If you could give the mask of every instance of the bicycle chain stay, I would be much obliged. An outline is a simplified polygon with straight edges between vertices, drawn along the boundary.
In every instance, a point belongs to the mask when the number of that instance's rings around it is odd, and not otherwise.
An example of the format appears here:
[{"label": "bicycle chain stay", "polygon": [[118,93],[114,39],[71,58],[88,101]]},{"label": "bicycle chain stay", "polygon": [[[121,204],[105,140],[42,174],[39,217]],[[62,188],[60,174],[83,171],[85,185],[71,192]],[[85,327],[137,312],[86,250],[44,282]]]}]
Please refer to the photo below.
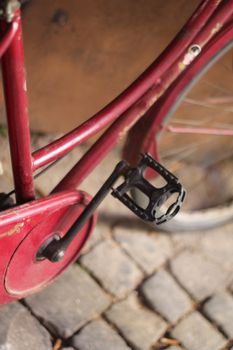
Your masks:
[{"label": "bicycle chain stay", "polygon": [[[155,161],[150,155],[145,154],[142,158],[137,167],[130,167],[128,163],[124,161],[119,162],[114,170],[97,193],[83,211],[79,217],[69,230],[65,236],[61,238],[57,234],[44,243],[40,248],[37,255],[37,260],[47,259],[53,262],[59,261],[63,259],[66,250],[83,226],[110,191],[113,196],[119,200],[141,219],[159,224],[163,223],[169,220],[178,213],[184,200],[185,192],[178,179],[163,166]],[[160,188],[155,187],[144,178],[144,173],[147,167],[150,167],[166,181],[166,185]],[[140,207],[128,193],[136,188],[141,191],[148,199],[148,205],[144,208]],[[169,205],[165,212],[161,214],[161,208],[174,193],[177,197],[173,203]],[[115,188],[113,186],[120,177],[124,178],[124,182]]]}]

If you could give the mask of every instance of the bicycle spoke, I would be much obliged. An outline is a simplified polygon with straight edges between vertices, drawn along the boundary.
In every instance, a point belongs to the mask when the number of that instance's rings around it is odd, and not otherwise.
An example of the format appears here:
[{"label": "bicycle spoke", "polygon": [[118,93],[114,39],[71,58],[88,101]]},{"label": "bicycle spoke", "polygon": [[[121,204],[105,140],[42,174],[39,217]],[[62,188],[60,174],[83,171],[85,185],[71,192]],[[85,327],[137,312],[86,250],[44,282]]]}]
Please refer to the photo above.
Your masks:
[{"label": "bicycle spoke", "polygon": [[233,136],[233,128],[232,130],[226,129],[221,129],[207,128],[203,128],[185,127],[176,127],[172,125],[171,125],[163,127],[166,129],[164,130],[166,130],[173,133],[184,134],[199,134],[216,135],[221,136],[219,135],[226,136]]}]

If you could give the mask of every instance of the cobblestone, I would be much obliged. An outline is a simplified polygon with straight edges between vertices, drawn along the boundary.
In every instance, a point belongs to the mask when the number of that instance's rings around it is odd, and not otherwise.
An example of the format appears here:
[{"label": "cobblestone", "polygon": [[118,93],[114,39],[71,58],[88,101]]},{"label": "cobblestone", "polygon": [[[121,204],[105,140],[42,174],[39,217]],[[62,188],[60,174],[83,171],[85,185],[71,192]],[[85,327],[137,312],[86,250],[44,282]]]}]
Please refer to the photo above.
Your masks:
[{"label": "cobblestone", "polygon": [[64,338],[69,337],[87,322],[102,312],[108,307],[110,300],[106,294],[86,272],[76,265],[71,268],[58,279],[39,294],[26,298],[26,302],[37,316],[43,319],[46,324],[54,331]]},{"label": "cobblestone", "polygon": [[109,324],[102,320],[97,320],[90,323],[84,328],[76,335],[75,335],[71,341],[73,346],[81,350],[108,350],[112,349],[117,350],[131,350],[124,341]]},{"label": "cobblestone", "polygon": [[173,248],[175,251],[177,253],[185,249],[187,249],[194,250],[192,249],[199,250],[200,248],[200,242],[202,238],[202,236],[207,234],[207,232],[195,231],[193,232],[175,232],[171,235],[171,239],[173,244]]},{"label": "cobblestone", "polygon": [[229,224],[214,230],[203,236],[201,241],[200,248],[204,253],[208,255],[217,262],[223,267],[232,271],[233,261],[232,246],[233,248],[233,234],[232,225]]},{"label": "cobblestone", "polygon": [[0,312],[0,349],[27,350],[48,350],[52,349],[52,346],[49,333],[40,324],[30,313],[30,312],[19,303],[16,303],[1,307]]},{"label": "cobblestone", "polygon": [[125,300],[113,305],[110,310],[107,311],[106,314],[107,319],[111,322],[118,328],[120,332],[129,343],[136,349],[141,349],[146,350],[156,343],[156,342],[164,333],[166,331],[167,325],[159,316],[147,309],[142,306],[139,302],[136,295],[132,294]]},{"label": "cobblestone", "polygon": [[170,239],[164,235],[159,235],[155,233],[150,234],[134,229],[133,230],[121,228],[116,228],[114,231],[114,236],[115,238],[127,252],[138,264],[147,274],[151,274],[155,270],[167,261],[172,255],[173,251]]},{"label": "cobblestone", "polygon": [[142,292],[144,296],[153,308],[154,310],[158,312],[168,320],[172,323],[176,323],[181,317],[191,310],[193,306],[191,301],[187,294],[185,293],[172,277],[169,273],[164,270],[161,270],[147,280],[142,286]]},{"label": "cobblestone", "polygon": [[125,297],[128,293],[134,289],[143,277],[142,273],[131,259],[112,241],[108,240],[96,246],[92,251],[81,258],[81,262],[101,283],[110,293],[117,297]]},{"label": "cobblestone", "polygon": [[203,316],[197,312],[193,312],[193,313],[185,318],[175,327],[171,333],[174,337],[178,339],[188,350],[220,350],[226,345],[227,341]]},{"label": "cobblestone", "polygon": [[83,255],[90,251],[92,248],[105,239],[109,238],[110,236],[110,232],[109,227],[103,224],[97,222],[97,224],[90,238],[84,247],[81,253]]},{"label": "cobblestone", "polygon": [[229,274],[216,263],[204,256],[194,252],[186,251],[176,257],[171,263],[171,269],[176,278],[193,297],[198,300],[202,300],[209,296],[216,291],[224,288],[229,280]]},{"label": "cobblestone", "polygon": [[224,332],[231,338],[233,339],[233,298],[230,294],[226,292],[222,292],[213,296],[204,306],[204,310],[208,317],[219,325]]}]

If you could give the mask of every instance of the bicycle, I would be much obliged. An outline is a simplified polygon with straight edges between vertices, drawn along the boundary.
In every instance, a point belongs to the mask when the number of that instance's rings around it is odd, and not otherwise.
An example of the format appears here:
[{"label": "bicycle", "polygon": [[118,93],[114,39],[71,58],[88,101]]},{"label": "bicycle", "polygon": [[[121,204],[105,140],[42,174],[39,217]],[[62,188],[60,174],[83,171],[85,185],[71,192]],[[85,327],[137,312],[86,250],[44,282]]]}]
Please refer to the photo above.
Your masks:
[{"label": "bicycle", "polygon": [[[23,49],[20,7],[20,2],[16,0],[1,0],[0,5],[0,30],[1,34],[0,53],[2,60],[2,72],[7,114],[8,130],[15,190],[1,196],[0,230],[1,246],[0,285],[0,303],[6,303],[37,291],[48,284],[76,259],[91,233],[96,221],[96,209],[106,194],[110,192],[137,215],[143,219],[170,230],[177,229],[204,228],[222,224],[233,218],[232,192],[228,191],[221,204],[221,208],[209,206],[207,211],[202,208],[196,213],[184,213],[166,222],[177,214],[184,199],[184,191],[177,178],[157,161],[160,157],[158,147],[163,144],[163,137],[166,133],[179,134],[217,135],[218,140],[224,135],[227,139],[227,157],[232,156],[232,141],[233,129],[228,125],[224,126],[205,127],[206,120],[190,126],[169,125],[170,118],[190,90],[209,68],[221,58],[233,45],[233,3],[229,0],[203,0],[184,26],[165,50],[139,78],[113,101],[94,116],[67,134],[31,154],[30,135],[28,123],[27,94]],[[34,174],[43,167],[43,172],[71,150],[106,128],[110,126],[48,196],[39,199],[35,198],[34,183]],[[128,132],[123,152],[124,161],[120,162],[92,200],[88,194],[76,189],[115,145]],[[223,102],[215,97],[215,105],[211,99],[204,104],[214,107],[231,102],[229,94]],[[153,186],[149,181],[153,178],[165,180],[165,184]],[[226,158],[225,150],[221,144],[221,154]],[[115,188],[115,183],[119,178],[124,179]],[[215,151],[212,156],[214,162],[218,160]],[[228,106],[223,113],[232,111]],[[197,101],[191,99],[192,108]],[[16,200],[10,200],[14,192]],[[225,93],[223,88],[215,90]],[[192,146],[200,144],[198,139]]]}]

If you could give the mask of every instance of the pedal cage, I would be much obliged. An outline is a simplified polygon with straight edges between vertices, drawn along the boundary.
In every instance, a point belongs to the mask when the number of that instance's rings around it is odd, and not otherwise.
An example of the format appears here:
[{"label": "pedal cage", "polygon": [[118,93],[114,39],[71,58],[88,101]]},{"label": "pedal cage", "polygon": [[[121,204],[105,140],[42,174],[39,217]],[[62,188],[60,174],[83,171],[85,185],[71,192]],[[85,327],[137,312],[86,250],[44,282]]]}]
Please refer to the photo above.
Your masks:
[{"label": "pedal cage", "polygon": [[[163,166],[155,160],[149,155],[145,153],[136,168],[128,167],[124,174],[124,182],[112,190],[112,195],[119,200],[141,219],[152,222],[156,224],[161,224],[169,220],[177,214],[180,209],[185,197],[185,191],[177,178]],[[166,185],[160,188],[153,186],[144,176],[145,171],[148,167],[152,169],[166,181]],[[148,199],[148,203],[145,209],[143,208],[128,194],[136,189],[143,193]],[[161,213],[161,208],[173,194],[176,194],[176,199],[166,208],[164,213]]]}]

